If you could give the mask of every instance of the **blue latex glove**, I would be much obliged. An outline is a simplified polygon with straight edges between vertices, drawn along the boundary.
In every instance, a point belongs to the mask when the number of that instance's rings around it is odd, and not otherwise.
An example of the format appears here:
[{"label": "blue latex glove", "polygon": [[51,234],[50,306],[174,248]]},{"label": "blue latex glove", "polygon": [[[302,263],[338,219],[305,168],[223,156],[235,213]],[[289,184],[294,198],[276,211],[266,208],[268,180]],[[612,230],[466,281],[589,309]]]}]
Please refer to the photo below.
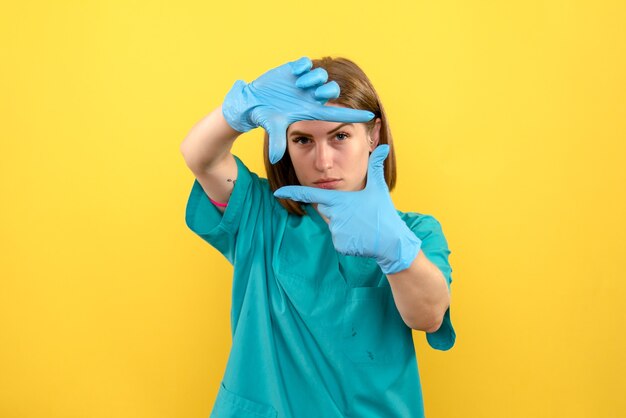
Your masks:
[{"label": "blue latex glove", "polygon": [[298,60],[284,64],[263,74],[254,81],[248,84],[241,80],[237,80],[226,96],[222,108],[222,113],[230,126],[240,132],[246,132],[259,126],[263,127],[269,134],[269,155],[272,165],[280,160],[284,154],[286,147],[286,132],[289,125],[300,120],[321,120],[337,122],[366,122],[374,118],[373,112],[338,107],[324,106],[328,100],[339,97],[340,91],[338,84],[333,81],[327,83],[328,77],[327,71],[320,67],[310,71],[313,62],[305,56]]},{"label": "blue latex glove", "polygon": [[275,191],[274,196],[306,203],[318,203],[318,211],[329,219],[329,227],[335,249],[342,254],[375,258],[384,273],[391,274],[407,269],[416,257],[421,247],[421,241],[408,227],[400,217],[394,206],[384,177],[383,164],[389,152],[389,145],[381,144],[370,154],[366,187],[359,191],[340,191],[301,186],[285,186]]}]

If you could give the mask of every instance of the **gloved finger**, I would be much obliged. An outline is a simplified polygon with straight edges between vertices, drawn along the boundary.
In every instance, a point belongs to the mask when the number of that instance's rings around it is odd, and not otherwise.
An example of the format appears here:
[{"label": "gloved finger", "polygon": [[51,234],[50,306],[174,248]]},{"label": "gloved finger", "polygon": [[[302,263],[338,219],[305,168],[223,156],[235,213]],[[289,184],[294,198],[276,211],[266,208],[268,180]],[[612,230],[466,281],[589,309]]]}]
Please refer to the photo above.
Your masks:
[{"label": "gloved finger", "polygon": [[269,157],[271,164],[274,164],[282,158],[286,149],[286,134],[287,128],[285,120],[272,120],[266,128],[269,136]]},{"label": "gloved finger", "polygon": [[278,198],[288,199],[305,203],[320,203],[330,205],[336,198],[340,192],[338,191],[305,186],[284,186],[274,192],[274,196]]},{"label": "gloved finger", "polygon": [[324,83],[328,80],[328,73],[324,68],[318,67],[300,76],[296,81],[296,87],[303,89],[320,85]]},{"label": "gloved finger", "polygon": [[312,68],[312,61],[307,57],[303,57],[293,62],[289,62],[290,68],[291,66],[292,74],[293,74],[297,76],[301,75]]},{"label": "gloved finger", "polygon": [[323,104],[325,104],[327,100],[334,99],[338,98],[340,94],[340,87],[335,81],[331,81],[321,86],[316,89],[314,95],[317,100],[324,100]]},{"label": "gloved finger", "polygon": [[317,209],[320,213],[330,220],[334,219],[333,218],[332,207],[321,203],[317,205]]},{"label": "gloved finger", "polygon": [[386,184],[384,176],[384,161],[387,157],[389,153],[389,144],[379,144],[374,150],[371,154],[369,158],[368,165],[368,172],[367,183],[366,188],[370,188],[373,183],[380,187]]},{"label": "gloved finger", "polygon": [[348,122],[367,122],[374,118],[375,114],[369,111],[333,106],[320,106],[310,112],[310,116],[315,120],[350,123]]}]

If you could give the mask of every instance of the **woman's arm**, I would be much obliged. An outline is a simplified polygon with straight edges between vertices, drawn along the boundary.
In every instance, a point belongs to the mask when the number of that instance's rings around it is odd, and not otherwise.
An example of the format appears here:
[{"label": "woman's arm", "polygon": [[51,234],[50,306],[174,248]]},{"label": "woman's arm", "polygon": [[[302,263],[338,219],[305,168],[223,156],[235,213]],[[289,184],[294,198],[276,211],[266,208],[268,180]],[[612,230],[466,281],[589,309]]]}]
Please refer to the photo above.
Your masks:
[{"label": "woman's arm", "polygon": [[[237,166],[234,158],[230,151],[235,140],[241,133],[231,128],[224,118],[222,112],[222,106],[220,106],[195,124],[182,143],[180,149],[187,165],[195,176],[207,195],[214,201],[224,203],[228,202],[231,193],[237,176]],[[217,205],[218,209],[224,213],[225,207]]]},{"label": "woman's arm", "polygon": [[413,329],[420,330],[430,333],[437,331],[441,325],[446,311],[450,304],[450,296],[444,275],[424,254],[421,249],[409,268],[393,274],[388,274],[387,277],[391,287],[395,303],[401,316],[406,324]]}]

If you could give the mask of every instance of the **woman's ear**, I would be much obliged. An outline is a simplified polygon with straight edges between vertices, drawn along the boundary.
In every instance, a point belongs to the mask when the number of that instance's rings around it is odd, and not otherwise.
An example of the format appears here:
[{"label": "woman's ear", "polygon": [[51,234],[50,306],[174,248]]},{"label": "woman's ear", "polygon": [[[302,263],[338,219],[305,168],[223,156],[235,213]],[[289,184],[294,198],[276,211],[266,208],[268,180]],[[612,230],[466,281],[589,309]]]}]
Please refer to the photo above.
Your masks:
[{"label": "woman's ear", "polygon": [[369,147],[371,153],[378,146],[380,135],[381,124],[381,120],[380,118],[376,118],[374,127],[371,130],[368,135]]}]

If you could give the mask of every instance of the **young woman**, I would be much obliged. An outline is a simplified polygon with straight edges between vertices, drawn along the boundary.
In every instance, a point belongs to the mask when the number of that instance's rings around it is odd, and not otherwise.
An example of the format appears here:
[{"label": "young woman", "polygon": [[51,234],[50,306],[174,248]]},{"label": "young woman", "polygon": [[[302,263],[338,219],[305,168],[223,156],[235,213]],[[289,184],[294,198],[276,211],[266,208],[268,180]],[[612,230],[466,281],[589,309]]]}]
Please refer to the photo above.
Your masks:
[{"label": "young woman", "polygon": [[[450,318],[451,269],[448,259],[450,252],[439,222],[431,215],[396,211],[389,195],[396,177],[392,137],[382,105],[368,78],[354,62],[342,58],[314,60],[305,57],[268,71],[252,83],[236,82],[220,107],[194,125],[180,149],[195,178],[187,206],[185,219],[190,229],[222,253],[234,266],[231,319],[232,348],[211,417],[331,418],[336,417],[424,417],[422,393],[411,329],[425,331],[429,346],[439,350],[450,350],[456,338]],[[264,155],[268,179],[259,178],[229,151],[239,134],[260,126],[266,129]]]}]

